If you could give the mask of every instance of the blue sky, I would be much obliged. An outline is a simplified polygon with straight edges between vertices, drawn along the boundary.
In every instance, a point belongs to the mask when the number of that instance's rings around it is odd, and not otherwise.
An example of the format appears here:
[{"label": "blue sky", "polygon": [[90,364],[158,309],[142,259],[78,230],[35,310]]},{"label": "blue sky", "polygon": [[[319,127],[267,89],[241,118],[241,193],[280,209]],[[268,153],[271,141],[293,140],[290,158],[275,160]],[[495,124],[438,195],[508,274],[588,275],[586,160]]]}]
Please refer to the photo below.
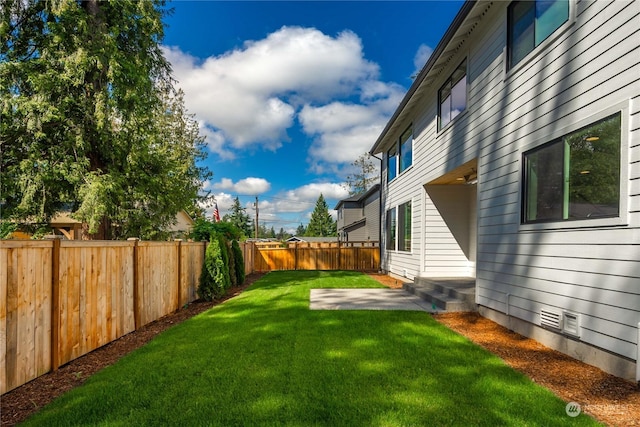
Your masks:
[{"label": "blue sky", "polygon": [[237,195],[251,217],[255,215],[253,204],[259,196],[260,224],[293,232],[300,223],[306,224],[321,192],[331,208],[348,194],[343,185],[352,162],[370,149],[412,82],[411,76],[419,71],[462,5],[463,1],[441,1],[326,1],[322,2],[302,1],[176,1],[169,3],[174,13],[165,19],[167,26],[163,43],[166,57],[171,63],[179,87],[183,89],[187,108],[200,124],[201,134],[206,137],[208,157],[204,163],[215,175],[203,186],[216,197],[221,214],[226,213]]}]

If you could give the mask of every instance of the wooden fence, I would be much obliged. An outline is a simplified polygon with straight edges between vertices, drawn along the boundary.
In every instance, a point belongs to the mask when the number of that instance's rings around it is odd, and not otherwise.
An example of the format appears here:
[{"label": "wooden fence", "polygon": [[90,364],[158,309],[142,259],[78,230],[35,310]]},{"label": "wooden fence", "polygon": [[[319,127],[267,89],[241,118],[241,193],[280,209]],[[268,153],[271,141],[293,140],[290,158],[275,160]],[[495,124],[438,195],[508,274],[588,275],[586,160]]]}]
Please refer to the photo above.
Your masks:
[{"label": "wooden fence", "polygon": [[178,309],[197,298],[196,291],[204,257],[205,243],[179,242],[97,241],[8,241],[0,241],[0,395]]},{"label": "wooden fence", "polygon": [[264,272],[278,270],[341,270],[378,271],[380,264],[380,255],[378,242],[344,242],[318,243],[296,242],[280,245],[253,243],[253,250],[247,250],[253,257],[250,271]]},{"label": "wooden fence", "polygon": [[[0,240],[0,395],[170,313],[198,298],[196,292],[204,259],[205,243],[182,242],[104,241],[55,240]],[[376,241],[325,244],[297,243],[267,247],[252,243],[241,244],[245,262],[245,273],[285,270],[377,270],[379,266],[379,249]]]}]

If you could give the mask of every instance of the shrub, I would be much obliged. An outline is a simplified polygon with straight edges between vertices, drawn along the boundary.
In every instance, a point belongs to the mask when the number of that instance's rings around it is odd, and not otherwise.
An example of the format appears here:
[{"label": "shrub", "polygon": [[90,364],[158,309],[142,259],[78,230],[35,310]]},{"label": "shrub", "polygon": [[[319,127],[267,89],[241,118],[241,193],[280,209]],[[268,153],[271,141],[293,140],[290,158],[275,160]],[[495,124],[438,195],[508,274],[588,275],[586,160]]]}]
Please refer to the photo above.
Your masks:
[{"label": "shrub", "polygon": [[230,286],[237,286],[238,284],[236,270],[236,262],[235,258],[236,258],[235,253],[233,250],[233,243],[235,240],[231,242],[232,243],[227,242],[228,255],[229,259],[228,266],[230,282]]},{"label": "shrub", "polygon": [[[219,272],[219,276],[217,280],[219,280],[221,288],[223,289],[224,293],[231,287],[231,282],[229,268],[229,245],[227,239],[222,234],[218,234],[217,237],[219,243],[221,255],[223,263],[223,268]],[[213,241],[213,235],[212,238]]]},{"label": "shrub", "polygon": [[223,237],[212,234],[210,242],[205,253],[205,258],[198,288],[198,294],[200,298],[207,301],[211,301],[224,295],[229,286],[228,255],[226,264],[224,254],[227,252],[222,249],[227,247]]},{"label": "shrub", "polygon": [[243,284],[245,279],[245,272],[243,254],[241,249],[237,240],[232,241],[231,250],[234,256],[233,256],[235,263],[235,269],[236,281],[238,285]]},{"label": "shrub", "polygon": [[231,223],[222,221],[220,222],[212,222],[202,218],[198,218],[195,222],[189,237],[196,241],[202,241],[209,240],[212,234],[221,234],[228,240],[239,240],[241,236],[241,231]]}]

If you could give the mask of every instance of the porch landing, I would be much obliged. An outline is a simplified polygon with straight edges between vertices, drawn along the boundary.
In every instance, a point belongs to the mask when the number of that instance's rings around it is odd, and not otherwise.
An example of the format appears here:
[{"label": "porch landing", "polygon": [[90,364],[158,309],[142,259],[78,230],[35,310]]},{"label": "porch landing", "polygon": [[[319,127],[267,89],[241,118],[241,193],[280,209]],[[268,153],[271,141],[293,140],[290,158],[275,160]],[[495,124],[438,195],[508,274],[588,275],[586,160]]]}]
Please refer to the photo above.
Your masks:
[{"label": "porch landing", "polygon": [[451,312],[456,311],[477,311],[477,305],[475,302],[475,278],[471,277],[444,277],[434,278],[416,277],[413,283],[405,283],[403,287],[406,291],[421,298],[430,304],[434,310]]}]

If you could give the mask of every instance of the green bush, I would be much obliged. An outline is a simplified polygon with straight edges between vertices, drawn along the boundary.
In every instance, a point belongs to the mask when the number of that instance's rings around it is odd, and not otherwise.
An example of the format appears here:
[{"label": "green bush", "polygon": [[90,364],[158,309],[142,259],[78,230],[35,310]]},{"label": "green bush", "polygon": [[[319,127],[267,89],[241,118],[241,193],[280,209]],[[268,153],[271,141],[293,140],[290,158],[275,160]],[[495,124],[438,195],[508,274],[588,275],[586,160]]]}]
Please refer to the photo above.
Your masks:
[{"label": "green bush", "polygon": [[229,268],[229,245],[227,240],[224,235],[218,233],[217,237],[219,244],[224,267],[220,272],[219,278],[220,284],[225,293],[231,286],[231,282]]},{"label": "green bush", "polygon": [[211,234],[210,241],[205,253],[205,258],[198,288],[198,294],[201,299],[208,301],[212,301],[216,298],[223,297],[229,287],[228,254],[225,258],[226,250],[226,243],[223,237],[219,235]]},{"label": "green bush", "polygon": [[241,236],[241,231],[231,223],[222,221],[220,222],[212,222],[202,218],[195,219],[194,225],[189,237],[196,241],[205,241],[210,239],[212,234],[222,234],[228,241],[236,240],[240,240]]},{"label": "green bush", "polygon": [[235,262],[235,269],[236,281],[238,285],[243,284],[245,279],[245,274],[244,261],[242,251],[237,240],[232,240],[231,252],[233,253],[233,257]]},{"label": "green bush", "polygon": [[205,253],[205,259],[202,270],[198,290],[199,297],[204,300],[211,301],[217,298],[224,296],[229,288],[243,283],[245,278],[244,269],[244,260],[237,240],[233,240],[230,244],[226,237],[227,233],[220,233],[213,231],[208,238],[210,242]]}]

